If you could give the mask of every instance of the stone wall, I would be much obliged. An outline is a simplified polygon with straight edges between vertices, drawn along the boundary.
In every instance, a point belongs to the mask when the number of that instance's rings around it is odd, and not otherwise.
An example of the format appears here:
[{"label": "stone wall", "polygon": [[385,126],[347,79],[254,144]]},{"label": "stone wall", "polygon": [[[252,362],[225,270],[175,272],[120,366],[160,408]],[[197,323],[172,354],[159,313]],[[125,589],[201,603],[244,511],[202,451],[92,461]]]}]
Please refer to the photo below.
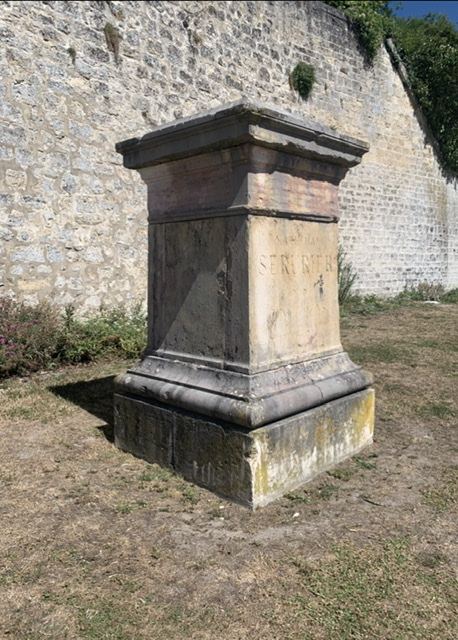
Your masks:
[{"label": "stone wall", "polygon": [[[359,276],[360,291],[389,295],[422,281],[441,282],[447,287],[458,286],[458,181],[443,173],[397,72],[384,48],[372,68],[366,65],[348,21],[337,11],[319,2],[267,1],[160,1],[152,2],[5,1],[1,3],[0,28],[2,43],[0,66],[0,206],[0,295],[8,294],[32,302],[44,297],[85,310],[145,298],[147,246],[146,241],[146,190],[136,172],[126,170],[114,149],[115,142],[147,133],[154,126],[244,97],[259,100],[368,142],[371,148],[360,166],[351,171],[343,183],[341,234],[345,249]],[[304,102],[289,88],[288,75],[299,60],[314,64],[318,80],[310,98]]]}]

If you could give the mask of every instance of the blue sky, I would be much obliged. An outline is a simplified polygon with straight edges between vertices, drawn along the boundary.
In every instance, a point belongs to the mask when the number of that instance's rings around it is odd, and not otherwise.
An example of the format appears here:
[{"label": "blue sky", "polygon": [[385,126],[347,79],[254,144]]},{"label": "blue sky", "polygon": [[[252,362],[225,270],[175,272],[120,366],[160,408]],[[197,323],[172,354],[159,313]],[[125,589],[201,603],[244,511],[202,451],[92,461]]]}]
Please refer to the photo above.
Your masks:
[{"label": "blue sky", "polygon": [[458,29],[458,1],[449,1],[403,1],[401,9],[396,9],[396,7],[399,3],[395,1],[391,2],[391,5],[397,15],[404,18],[411,17],[421,17],[429,13],[436,13],[445,15]]}]

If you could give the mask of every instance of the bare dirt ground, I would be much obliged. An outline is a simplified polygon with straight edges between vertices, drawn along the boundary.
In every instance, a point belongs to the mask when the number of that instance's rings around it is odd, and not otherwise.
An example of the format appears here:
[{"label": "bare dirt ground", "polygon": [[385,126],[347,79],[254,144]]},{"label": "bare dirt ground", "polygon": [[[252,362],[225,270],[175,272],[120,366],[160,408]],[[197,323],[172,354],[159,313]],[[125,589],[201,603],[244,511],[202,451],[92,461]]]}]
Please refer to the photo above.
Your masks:
[{"label": "bare dirt ground", "polygon": [[227,502],[169,472],[118,451],[112,442],[111,421],[112,376],[126,367],[125,362],[69,369],[4,383],[0,389],[0,639],[133,640],[159,638],[236,639],[455,639],[458,635],[458,426],[458,306],[417,304],[368,315],[353,315],[343,320],[342,341],[352,357],[375,375],[376,427],[374,444],[359,455],[286,497],[254,513]]}]

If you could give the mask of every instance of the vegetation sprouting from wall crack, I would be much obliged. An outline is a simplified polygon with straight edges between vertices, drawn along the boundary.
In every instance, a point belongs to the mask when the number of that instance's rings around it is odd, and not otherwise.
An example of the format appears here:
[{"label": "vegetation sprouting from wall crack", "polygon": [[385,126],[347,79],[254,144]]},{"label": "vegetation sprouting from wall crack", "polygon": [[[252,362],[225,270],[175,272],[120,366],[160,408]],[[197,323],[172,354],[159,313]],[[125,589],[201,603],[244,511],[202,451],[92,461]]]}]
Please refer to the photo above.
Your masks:
[{"label": "vegetation sprouting from wall crack", "polygon": [[305,100],[309,97],[315,82],[315,72],[313,66],[303,62],[299,62],[292,71],[290,75],[290,84],[291,88],[297,91],[301,97]]}]

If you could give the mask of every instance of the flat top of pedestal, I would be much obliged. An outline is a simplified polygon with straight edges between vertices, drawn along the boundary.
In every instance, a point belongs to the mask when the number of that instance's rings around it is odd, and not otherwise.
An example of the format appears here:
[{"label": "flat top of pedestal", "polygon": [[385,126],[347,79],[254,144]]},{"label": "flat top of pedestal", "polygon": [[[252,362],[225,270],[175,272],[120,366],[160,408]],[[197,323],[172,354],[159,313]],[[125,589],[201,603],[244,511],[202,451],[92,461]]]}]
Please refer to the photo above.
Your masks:
[{"label": "flat top of pedestal", "polygon": [[349,167],[359,163],[363,154],[369,150],[368,144],[360,140],[337,133],[328,127],[296,116],[255,101],[241,99],[195,115],[184,118],[157,127],[141,138],[132,138],[116,144],[116,150],[124,156],[124,166],[136,169],[210,151],[239,145],[247,142],[275,148],[298,155],[313,157]]}]

